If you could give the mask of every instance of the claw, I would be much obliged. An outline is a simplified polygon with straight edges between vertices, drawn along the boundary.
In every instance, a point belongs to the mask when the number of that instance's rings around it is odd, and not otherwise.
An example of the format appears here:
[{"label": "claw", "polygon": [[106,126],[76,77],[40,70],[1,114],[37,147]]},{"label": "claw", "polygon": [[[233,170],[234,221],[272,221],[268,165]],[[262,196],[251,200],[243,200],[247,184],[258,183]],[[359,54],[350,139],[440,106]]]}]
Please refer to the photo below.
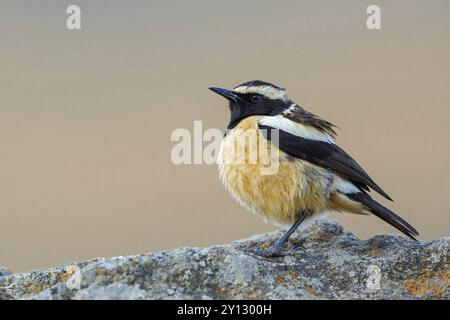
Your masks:
[{"label": "claw", "polygon": [[291,247],[293,251],[299,251],[305,248],[300,244],[294,244],[296,245],[292,245],[292,247]]},{"label": "claw", "polygon": [[245,248],[241,251],[248,253],[257,255],[265,258],[280,257],[284,256],[282,250],[278,250],[271,248],[267,249],[257,248]]}]

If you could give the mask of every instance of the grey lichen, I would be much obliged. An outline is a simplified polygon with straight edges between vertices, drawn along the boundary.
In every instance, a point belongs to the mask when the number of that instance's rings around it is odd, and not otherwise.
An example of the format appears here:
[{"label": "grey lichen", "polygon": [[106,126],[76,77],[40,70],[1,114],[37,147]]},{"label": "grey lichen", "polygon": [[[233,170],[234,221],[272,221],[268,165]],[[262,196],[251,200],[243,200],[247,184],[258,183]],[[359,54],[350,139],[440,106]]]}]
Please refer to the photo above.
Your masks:
[{"label": "grey lichen", "polygon": [[398,235],[382,235],[364,241],[343,230],[339,223],[331,221],[318,221],[307,230],[296,234],[291,238],[285,256],[271,259],[263,258],[247,252],[243,249],[258,246],[268,246],[281,236],[282,231],[270,233],[227,244],[203,248],[181,248],[144,255],[96,259],[84,262],[69,264],[49,269],[18,274],[10,274],[0,268],[0,299],[450,299],[450,238],[426,242],[417,242]]}]

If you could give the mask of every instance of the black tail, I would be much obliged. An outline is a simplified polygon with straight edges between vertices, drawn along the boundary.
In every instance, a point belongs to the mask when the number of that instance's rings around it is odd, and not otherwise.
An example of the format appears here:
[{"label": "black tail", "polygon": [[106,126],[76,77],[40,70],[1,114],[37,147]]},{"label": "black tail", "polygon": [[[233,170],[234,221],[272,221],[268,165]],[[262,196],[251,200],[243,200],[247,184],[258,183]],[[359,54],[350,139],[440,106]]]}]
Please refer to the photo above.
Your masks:
[{"label": "black tail", "polygon": [[406,221],[391,211],[374,200],[368,195],[362,192],[358,193],[346,194],[349,198],[353,200],[361,203],[370,209],[372,213],[384,221],[388,223],[402,232],[406,235],[414,240],[418,240],[414,237],[419,235],[418,231]]}]

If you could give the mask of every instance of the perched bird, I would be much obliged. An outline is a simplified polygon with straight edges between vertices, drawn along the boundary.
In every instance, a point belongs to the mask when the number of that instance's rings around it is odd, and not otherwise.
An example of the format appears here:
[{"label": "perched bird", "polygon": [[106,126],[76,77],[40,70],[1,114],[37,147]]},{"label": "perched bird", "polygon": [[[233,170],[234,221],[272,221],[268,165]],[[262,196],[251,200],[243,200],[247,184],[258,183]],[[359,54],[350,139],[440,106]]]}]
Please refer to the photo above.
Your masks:
[{"label": "perched bird", "polygon": [[[258,249],[255,253],[267,257],[280,255],[284,245],[292,234],[301,224],[312,220],[330,211],[358,214],[373,214],[396,228],[412,239],[419,234],[417,230],[396,214],[371,198],[368,193],[372,189],[387,199],[392,200],[374,181],[353,158],[335,143],[336,132],[333,124],[304,109],[288,97],[285,89],[267,82],[254,80],[239,85],[231,90],[214,87],[209,89],[228,99],[231,116],[218,156],[220,178],[235,199],[241,204],[267,221],[283,226],[292,226],[283,236],[268,249]],[[247,159],[257,145],[260,150],[265,148],[277,154],[277,170],[272,174],[262,174],[262,169],[275,159],[270,152],[258,156],[257,161],[252,162]],[[253,129],[258,144],[250,144],[238,149],[235,141]],[[236,156],[245,160],[236,162]]]}]

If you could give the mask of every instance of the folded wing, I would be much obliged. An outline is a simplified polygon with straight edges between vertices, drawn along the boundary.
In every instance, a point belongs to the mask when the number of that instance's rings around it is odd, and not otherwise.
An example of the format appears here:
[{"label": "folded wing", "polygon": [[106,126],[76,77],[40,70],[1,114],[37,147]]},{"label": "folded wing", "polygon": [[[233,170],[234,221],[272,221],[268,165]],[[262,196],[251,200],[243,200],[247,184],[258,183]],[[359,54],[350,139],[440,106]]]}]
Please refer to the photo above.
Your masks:
[{"label": "folded wing", "polygon": [[[275,144],[282,151],[294,157],[299,158],[319,166],[330,170],[340,175],[344,178],[350,181],[361,190],[369,191],[369,187],[377,192],[387,199],[392,200],[373,180],[357,162],[341,148],[335,144],[328,141],[318,140],[303,137],[276,127],[267,125],[260,123],[258,128],[262,129],[262,133],[265,138]],[[278,141],[272,141],[272,129],[278,129]]]}]

